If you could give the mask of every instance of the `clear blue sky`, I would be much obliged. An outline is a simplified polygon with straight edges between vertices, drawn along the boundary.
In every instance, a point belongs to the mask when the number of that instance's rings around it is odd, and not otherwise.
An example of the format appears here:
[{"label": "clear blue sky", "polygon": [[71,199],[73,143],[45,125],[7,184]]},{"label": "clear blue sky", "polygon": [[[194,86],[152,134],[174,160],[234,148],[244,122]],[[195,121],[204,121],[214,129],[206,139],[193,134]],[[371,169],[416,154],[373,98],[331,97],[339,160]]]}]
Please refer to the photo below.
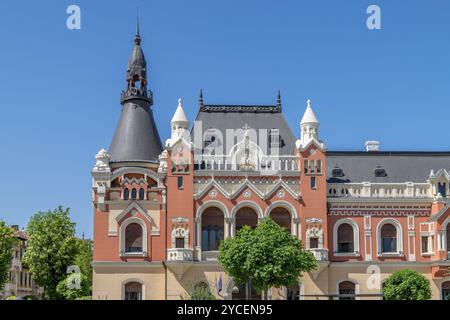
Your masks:
[{"label": "clear blue sky", "polygon": [[[63,205],[71,208],[78,235],[92,236],[91,175],[95,153],[102,147],[108,148],[120,113],[119,94],[125,83],[125,72],[135,30],[136,6],[140,10],[143,45],[149,67],[149,84],[154,93],[154,113],[163,142],[169,136],[169,122],[179,97],[183,98],[185,107],[191,120],[195,117],[198,91],[203,87],[205,103],[244,104],[274,104],[278,88],[282,91],[284,112],[296,136],[306,99],[310,98],[321,123],[321,136],[331,149],[362,150],[365,139],[379,139],[383,150],[450,150],[450,2],[438,0],[418,1],[345,0],[277,1],[248,0],[134,1],[22,1],[2,0],[0,4],[0,125],[2,181],[0,188],[0,219],[24,226],[33,213]],[[370,3],[380,5],[382,14],[382,30],[372,31],[366,28],[366,9]],[[81,7],[82,30],[66,29],[66,7],[74,3]]]}]

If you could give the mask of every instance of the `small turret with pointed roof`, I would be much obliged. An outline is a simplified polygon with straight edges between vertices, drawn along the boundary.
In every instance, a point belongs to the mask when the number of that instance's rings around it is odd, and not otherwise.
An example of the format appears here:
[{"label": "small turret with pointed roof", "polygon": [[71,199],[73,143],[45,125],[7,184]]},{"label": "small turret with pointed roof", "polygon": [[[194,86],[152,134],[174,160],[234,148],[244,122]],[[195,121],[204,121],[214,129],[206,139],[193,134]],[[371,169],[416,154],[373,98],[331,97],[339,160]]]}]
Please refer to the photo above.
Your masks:
[{"label": "small turret with pointed roof", "polygon": [[182,100],[180,97],[178,100],[178,105],[176,110],[172,118],[171,123],[171,138],[166,141],[166,146],[171,146],[177,141],[181,138],[186,141],[190,141],[189,130],[189,121],[183,108]]},{"label": "small turret with pointed roof", "polygon": [[312,108],[310,99],[308,99],[306,103],[307,104],[306,109],[300,123],[300,130],[301,138],[299,141],[299,145],[304,147],[310,143],[314,139],[317,143],[321,143],[324,147],[325,145],[320,141],[319,136],[319,128],[320,124]]}]

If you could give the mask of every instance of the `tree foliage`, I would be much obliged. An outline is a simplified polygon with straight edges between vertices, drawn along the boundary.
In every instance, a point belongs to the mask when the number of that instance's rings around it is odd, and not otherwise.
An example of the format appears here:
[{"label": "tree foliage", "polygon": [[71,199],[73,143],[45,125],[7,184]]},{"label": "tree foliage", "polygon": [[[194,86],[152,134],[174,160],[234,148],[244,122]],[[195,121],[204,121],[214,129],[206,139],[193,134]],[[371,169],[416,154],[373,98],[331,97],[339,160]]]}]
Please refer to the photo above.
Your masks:
[{"label": "tree foliage", "polygon": [[317,267],[317,263],[312,253],[303,249],[301,241],[291,235],[283,228],[278,225],[270,218],[265,218],[253,231],[250,227],[245,226],[239,231],[235,237],[225,239],[221,244],[218,258],[220,263],[224,269],[234,280],[238,284],[242,284],[246,283],[251,279],[253,285],[257,290],[265,291],[272,287],[290,286],[294,284],[298,283],[298,278],[305,272],[311,271]]},{"label": "tree foliage", "polygon": [[12,251],[14,246],[18,241],[15,235],[15,230],[7,226],[4,221],[0,221],[0,288],[3,288],[9,277],[9,273],[8,273],[12,258],[13,258]]},{"label": "tree foliage", "polygon": [[66,277],[66,278],[59,282],[56,288],[57,293],[59,297],[68,300],[84,300],[86,296],[90,296],[90,284],[87,276],[81,273],[72,273]]},{"label": "tree foliage", "polygon": [[396,271],[390,276],[386,280],[383,290],[384,298],[387,300],[426,300],[431,299],[431,292],[429,280],[422,275],[417,272],[412,270],[405,269]]},{"label": "tree foliage", "polygon": [[205,282],[201,282],[196,285],[194,285],[187,295],[187,297],[182,297],[182,299],[191,300],[216,300],[216,298],[211,292],[209,287]]},{"label": "tree foliage", "polygon": [[29,237],[27,249],[23,259],[24,262],[28,267],[38,285],[44,287],[45,297],[49,299],[55,299],[59,297],[57,292],[56,287],[60,281],[66,278],[67,268],[73,264],[79,249],[75,236],[75,223],[71,222],[69,215],[69,209],[61,206],[52,211],[44,212],[39,212],[32,217],[28,223],[27,230]]},{"label": "tree foliage", "polygon": [[92,240],[88,239],[77,239],[78,253],[75,258],[74,264],[79,266],[81,273],[86,276],[90,285],[92,282],[92,268],[91,263],[93,258],[92,245]]}]

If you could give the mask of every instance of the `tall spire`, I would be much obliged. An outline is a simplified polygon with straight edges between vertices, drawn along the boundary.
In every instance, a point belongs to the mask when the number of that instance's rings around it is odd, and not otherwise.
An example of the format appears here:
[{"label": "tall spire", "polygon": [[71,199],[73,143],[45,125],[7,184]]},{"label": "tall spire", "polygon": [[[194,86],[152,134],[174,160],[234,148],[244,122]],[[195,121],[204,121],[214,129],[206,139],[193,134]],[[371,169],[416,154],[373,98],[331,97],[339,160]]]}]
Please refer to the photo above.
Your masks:
[{"label": "tall spire", "polygon": [[145,58],[141,46],[139,19],[137,17],[136,34],[134,41],[134,46],[128,64],[126,81],[127,85],[126,89],[122,91],[121,97],[122,111],[110,148],[111,162],[159,162],[158,157],[162,150],[162,145],[154,119],[151,107],[153,103],[152,91],[147,90],[147,67]]},{"label": "tall spire", "polygon": [[122,92],[121,101],[123,103],[129,99],[132,99],[137,97],[149,101],[151,106],[153,104],[151,91],[147,91],[147,66],[145,57],[141,47],[141,39],[140,32],[139,15],[137,15],[136,26],[136,34],[134,40],[134,46],[129,60],[127,72],[127,88]]}]

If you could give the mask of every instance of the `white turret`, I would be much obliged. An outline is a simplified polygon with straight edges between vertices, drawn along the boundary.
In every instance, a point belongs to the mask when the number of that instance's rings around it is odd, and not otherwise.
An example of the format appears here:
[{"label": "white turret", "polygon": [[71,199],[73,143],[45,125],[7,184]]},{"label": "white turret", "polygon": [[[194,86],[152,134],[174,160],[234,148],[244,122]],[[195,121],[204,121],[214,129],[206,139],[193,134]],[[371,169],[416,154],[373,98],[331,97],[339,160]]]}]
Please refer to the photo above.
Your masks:
[{"label": "white turret", "polygon": [[320,124],[311,106],[311,100],[307,99],[307,106],[304,114],[300,123],[300,136],[301,134],[300,140],[297,141],[297,148],[305,147],[314,139],[320,146],[324,147],[323,143],[319,139],[319,126]]},{"label": "white turret", "polygon": [[166,143],[167,146],[170,146],[180,138],[182,138],[186,141],[190,141],[189,132],[189,122],[183,108],[182,104],[182,100],[180,97],[178,100],[178,106],[171,121],[171,137]]}]

